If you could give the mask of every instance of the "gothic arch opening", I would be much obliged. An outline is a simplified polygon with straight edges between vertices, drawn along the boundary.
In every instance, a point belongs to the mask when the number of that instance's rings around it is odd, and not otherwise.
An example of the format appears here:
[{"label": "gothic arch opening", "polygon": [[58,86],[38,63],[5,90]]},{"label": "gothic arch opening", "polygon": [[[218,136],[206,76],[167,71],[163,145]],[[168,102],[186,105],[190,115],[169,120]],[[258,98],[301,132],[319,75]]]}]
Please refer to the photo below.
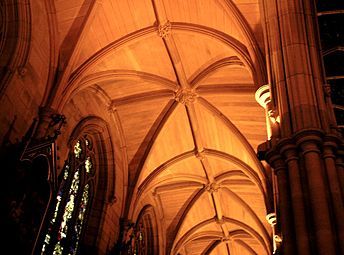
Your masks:
[{"label": "gothic arch opening", "polygon": [[68,144],[64,149],[67,153],[67,158],[58,176],[58,186],[57,193],[53,192],[53,197],[41,232],[41,236],[36,245],[35,252],[45,254],[93,254],[101,252],[101,237],[104,231],[106,212],[108,208],[108,204],[112,202],[114,195],[115,174],[113,168],[112,156],[108,157],[112,151],[112,145],[105,122],[99,118],[89,117],[82,120],[74,129],[69,139]]}]

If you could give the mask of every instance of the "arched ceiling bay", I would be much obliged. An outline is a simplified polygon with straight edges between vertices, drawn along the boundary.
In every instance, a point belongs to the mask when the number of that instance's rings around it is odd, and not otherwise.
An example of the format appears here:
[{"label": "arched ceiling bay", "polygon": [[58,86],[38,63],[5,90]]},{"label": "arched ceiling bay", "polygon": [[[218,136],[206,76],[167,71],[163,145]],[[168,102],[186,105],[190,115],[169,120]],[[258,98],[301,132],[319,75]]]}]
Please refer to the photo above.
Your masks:
[{"label": "arched ceiling bay", "polygon": [[146,27],[152,26],[155,22],[155,18],[151,2],[150,0],[134,0],[122,1],[118,0],[114,1],[110,0],[98,1],[93,0],[96,4],[95,8],[97,8],[93,16],[89,17],[89,24],[87,28],[88,31],[82,39],[83,48],[82,46],[75,62],[75,65],[78,66],[96,52],[103,48],[110,43],[129,34]]},{"label": "arched ceiling bay", "polygon": [[[184,105],[180,103],[170,112],[167,120],[162,124],[151,146],[141,169],[132,201],[132,218],[136,217],[140,210],[137,204],[153,203],[158,212],[158,216],[161,220],[167,234],[166,240],[171,240],[167,244],[167,251],[173,254],[192,254],[200,249],[206,250],[210,244],[206,242],[199,242],[210,238],[222,242],[229,239],[226,243],[227,248],[247,253],[247,248],[260,252],[257,254],[269,254],[269,227],[265,219],[266,211],[266,203],[268,203],[266,180],[263,171],[246,139],[235,128],[233,124],[211,107],[205,109],[201,98],[197,98]],[[211,235],[216,232],[217,238]],[[237,235],[238,231],[243,235]]]},{"label": "arched ceiling bay", "polygon": [[[270,229],[265,219],[270,202],[269,185],[262,166],[255,155],[256,146],[266,140],[265,111],[255,102],[254,95],[264,75],[259,46],[261,42],[260,18],[257,1],[239,0],[172,1],[168,0],[133,0],[127,1],[111,0],[93,1],[89,0],[67,5],[64,11],[62,1],[57,3],[60,36],[67,38],[78,24],[77,17],[83,25],[79,31],[80,37],[72,55],[71,71],[65,84],[61,84],[57,91],[55,106],[74,118],[73,109],[81,111],[83,116],[88,113],[100,115],[119,131],[128,167],[128,182],[131,186],[128,191],[127,207],[123,210],[126,217],[135,220],[143,207],[151,204],[156,212],[168,254],[270,254],[269,234]],[[91,100],[92,93],[103,100]],[[74,107],[73,100],[80,100],[78,107]],[[82,11],[88,7],[89,16]],[[73,17],[69,20],[66,13]]]},{"label": "arched ceiling bay", "polygon": [[[81,64],[98,51],[114,41],[124,37],[141,29],[154,26],[158,23],[164,23],[167,19],[171,22],[179,22],[191,24],[196,24],[220,31],[231,36],[237,40],[247,44],[251,39],[243,27],[250,27],[258,39],[262,42],[262,33],[259,22],[260,16],[258,9],[258,3],[250,1],[238,1],[237,5],[228,0],[219,0],[215,1],[209,0],[200,1],[194,0],[186,1],[180,0],[176,1],[160,0],[145,0],[115,1],[105,0],[95,4],[92,8],[96,9],[93,15],[89,17],[87,32],[82,39],[83,48],[82,46],[75,61],[75,67]],[[74,23],[82,20],[88,9],[88,5],[92,4],[92,0],[86,0],[82,2],[71,4],[62,3],[57,5],[58,12],[58,16],[62,22],[61,31],[62,37],[76,25],[71,22],[73,16],[76,17],[73,21]],[[240,8],[245,14],[249,14],[249,20],[241,19]],[[63,5],[67,6],[67,11],[63,12]],[[210,20],[209,15],[213,16]]]},{"label": "arched ceiling bay", "polygon": [[112,51],[86,72],[89,74],[96,72],[104,71],[113,69],[114,70],[133,70],[153,74],[170,80],[175,81],[175,75],[167,52],[161,38],[154,33],[139,40],[132,41]]}]

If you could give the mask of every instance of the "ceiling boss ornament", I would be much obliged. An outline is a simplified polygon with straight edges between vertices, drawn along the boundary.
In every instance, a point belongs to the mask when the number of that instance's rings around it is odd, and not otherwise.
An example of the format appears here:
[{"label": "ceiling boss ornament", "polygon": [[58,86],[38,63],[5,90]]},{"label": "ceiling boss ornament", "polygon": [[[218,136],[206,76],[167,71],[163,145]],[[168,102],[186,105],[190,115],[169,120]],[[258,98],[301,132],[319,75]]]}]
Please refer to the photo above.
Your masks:
[{"label": "ceiling boss ornament", "polygon": [[158,35],[163,38],[165,38],[170,34],[171,30],[171,24],[169,20],[168,19],[165,23],[161,24],[159,24],[158,29]]},{"label": "ceiling boss ornament", "polygon": [[198,96],[193,90],[189,89],[179,89],[175,94],[175,100],[180,103],[183,104],[187,105],[191,103],[195,102],[195,101]]},{"label": "ceiling boss ornament", "polygon": [[221,188],[220,184],[216,183],[217,182],[214,182],[207,184],[205,188],[207,192],[208,191],[209,193],[213,193],[216,192]]}]

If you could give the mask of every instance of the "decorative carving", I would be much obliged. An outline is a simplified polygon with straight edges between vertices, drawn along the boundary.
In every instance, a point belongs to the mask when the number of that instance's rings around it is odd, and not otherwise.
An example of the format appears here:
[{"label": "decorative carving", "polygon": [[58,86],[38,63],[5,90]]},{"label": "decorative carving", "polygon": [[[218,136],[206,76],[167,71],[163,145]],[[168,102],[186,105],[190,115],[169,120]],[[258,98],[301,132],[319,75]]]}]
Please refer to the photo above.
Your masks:
[{"label": "decorative carving", "polygon": [[175,96],[175,100],[179,102],[180,103],[187,105],[188,104],[195,102],[195,101],[198,96],[195,92],[190,89],[180,89],[176,92]]},{"label": "decorative carving", "polygon": [[268,222],[271,226],[273,226],[277,224],[276,214],[275,213],[271,213],[267,215],[266,218]]},{"label": "decorative carving", "polygon": [[117,111],[116,106],[114,102],[112,102],[108,105],[107,109],[110,114],[115,113]]},{"label": "decorative carving", "polygon": [[230,237],[228,236],[223,237],[221,238],[221,242],[229,243],[230,239]]},{"label": "decorative carving", "polygon": [[280,122],[280,117],[277,110],[269,109],[267,112],[268,118],[269,116],[270,121],[272,124],[272,125],[277,123],[278,125]]},{"label": "decorative carving", "polygon": [[205,160],[205,157],[203,152],[199,151],[198,151],[195,156],[197,156],[195,157],[201,161]]},{"label": "decorative carving", "polygon": [[169,20],[168,20],[163,24],[159,24],[158,30],[158,34],[160,37],[165,38],[170,34],[171,30],[171,24]]},{"label": "decorative carving", "polygon": [[46,132],[45,138],[48,140],[55,140],[61,133],[61,129],[66,123],[66,118],[64,115],[56,114],[52,114],[50,117],[51,120],[50,120],[47,131]]},{"label": "decorative carving", "polygon": [[221,187],[218,183],[214,182],[207,184],[206,187],[205,187],[208,192],[211,193],[217,192]]},{"label": "decorative carving", "polygon": [[270,85],[268,84],[267,84],[262,86],[256,91],[255,96],[256,101],[265,109],[267,118],[266,120],[268,137],[269,141],[272,138],[278,138],[280,133],[280,129],[279,125],[280,121],[280,117],[278,112],[277,110],[273,108],[271,101]]},{"label": "decorative carving", "polygon": [[271,226],[273,234],[273,254],[276,254],[278,251],[282,241],[281,237],[276,233],[276,228],[277,220],[276,215],[275,213],[271,213],[267,215],[266,218],[268,222]]},{"label": "decorative carving", "polygon": [[25,67],[18,67],[17,70],[18,74],[20,77],[24,77],[27,72],[27,68]]},{"label": "decorative carving", "polygon": [[61,133],[61,128],[66,124],[66,120],[65,116],[57,113],[51,109],[49,108],[41,107],[43,108],[40,108],[39,118],[39,122],[36,128],[35,129],[35,133],[31,142],[32,143],[34,144],[38,144],[45,141],[54,141]]},{"label": "decorative carving", "polygon": [[255,96],[256,101],[264,108],[267,108],[267,106],[270,102],[271,101],[270,94],[270,85],[268,84],[262,86],[256,91]]}]

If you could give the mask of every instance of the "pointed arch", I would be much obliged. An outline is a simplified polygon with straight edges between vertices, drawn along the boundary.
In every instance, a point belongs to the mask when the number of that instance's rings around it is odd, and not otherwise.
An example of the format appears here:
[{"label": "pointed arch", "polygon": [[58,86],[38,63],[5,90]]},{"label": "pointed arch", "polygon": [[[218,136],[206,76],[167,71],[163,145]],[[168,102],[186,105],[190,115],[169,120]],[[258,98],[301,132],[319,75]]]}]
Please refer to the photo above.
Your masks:
[{"label": "pointed arch", "polygon": [[234,0],[218,0],[223,3],[235,18],[235,21],[244,35],[249,44],[247,48],[251,57],[253,65],[256,67],[255,81],[257,88],[267,83],[267,73],[265,61],[262,53],[259,48],[258,43],[247,21],[233,1]]},{"label": "pointed arch", "polygon": [[[171,250],[173,254],[176,254],[180,249],[188,240],[193,239],[194,235],[197,231],[198,230],[207,225],[212,224],[217,224],[215,218],[211,218],[213,219],[208,219],[201,222],[194,226],[190,229],[173,245],[173,249]],[[239,229],[243,231],[251,237],[255,239],[258,243],[262,245],[266,251],[266,254],[270,254],[270,247],[266,245],[262,237],[252,228],[246,224],[237,220],[227,217],[223,217],[223,221],[227,223],[230,223],[234,225]]]},{"label": "pointed arch", "polygon": [[260,179],[264,184],[267,183],[268,179],[263,167],[259,161],[254,151],[251,146],[246,139],[233,123],[214,106],[205,99],[206,98],[199,97],[198,100],[201,104],[221,120],[236,136],[240,141],[241,143],[245,148],[252,161],[253,161]]},{"label": "pointed arch", "polygon": [[165,112],[164,113],[162,118],[158,124],[156,130],[155,128],[154,133],[150,140],[149,144],[147,145],[143,156],[137,168],[139,170],[134,178],[133,183],[133,185],[128,193],[127,200],[129,204],[125,209],[125,214],[127,215],[132,214],[133,206],[134,206],[134,202],[136,199],[136,194],[134,194],[134,190],[135,191],[137,187],[136,186],[139,179],[142,173],[142,171],[141,170],[151,150],[154,143],[154,142],[164,126],[176,108],[178,104],[178,102],[176,101],[172,101],[168,106]]},{"label": "pointed arch", "polygon": [[[109,44],[95,53],[87,60],[74,70],[65,86],[63,88],[59,88],[59,92],[54,99],[53,106],[57,109],[61,109],[65,98],[70,97],[70,93],[75,90],[75,86],[78,86],[82,80],[85,73],[103,59],[122,47],[127,44],[148,38],[156,35],[157,27],[155,26],[149,26],[133,32]],[[245,45],[231,36],[227,34],[212,28],[198,24],[179,22],[171,22],[171,26],[173,30],[185,32],[200,33],[220,41],[232,49],[237,53],[240,60],[250,71],[255,80],[258,76],[257,73],[260,67],[257,66],[252,62],[251,57]],[[259,84],[259,81],[254,83]]]},{"label": "pointed arch", "polygon": [[141,255],[159,254],[159,235],[158,228],[159,230],[156,214],[152,205],[145,205],[141,210],[136,221],[136,228],[141,228],[144,233],[143,237],[142,237],[145,243],[144,252],[145,253]]},{"label": "pointed arch", "polygon": [[50,215],[45,220],[46,230],[36,251],[43,254],[49,254],[53,251],[66,251],[66,248],[71,254],[75,254],[79,250],[86,250],[96,252],[100,249],[105,223],[105,216],[108,204],[113,202],[114,198],[116,176],[115,175],[112,142],[106,122],[98,117],[91,116],[82,119],[74,129],[68,141],[68,146],[70,149],[69,155],[59,176],[60,184],[56,197],[51,205]]},{"label": "pointed arch", "polygon": [[15,0],[7,0],[0,3],[0,28],[1,32],[0,43],[0,66],[2,70],[0,74],[0,99],[2,98],[11,80],[16,73],[26,72],[25,66],[27,63],[29,56],[31,41],[31,19],[30,0],[25,0],[21,1]]},{"label": "pointed arch", "polygon": [[204,79],[223,67],[229,66],[244,67],[244,65],[240,59],[235,56],[233,56],[229,57],[223,58],[214,62],[210,64],[205,68],[197,71],[193,74],[192,75],[190,79],[190,85],[195,89],[198,87],[200,82]]}]

